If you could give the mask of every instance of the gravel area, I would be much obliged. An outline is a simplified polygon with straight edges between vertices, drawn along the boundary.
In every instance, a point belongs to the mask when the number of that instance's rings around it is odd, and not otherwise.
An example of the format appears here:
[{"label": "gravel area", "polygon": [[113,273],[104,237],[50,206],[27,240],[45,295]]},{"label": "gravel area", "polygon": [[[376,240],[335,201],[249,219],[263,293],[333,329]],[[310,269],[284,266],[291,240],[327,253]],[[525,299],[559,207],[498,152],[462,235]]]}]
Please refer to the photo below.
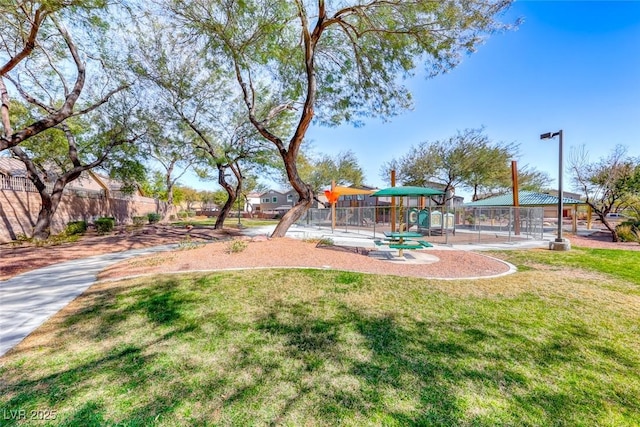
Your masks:
[{"label": "gravel area", "polygon": [[109,279],[125,276],[182,271],[238,269],[238,268],[309,267],[411,277],[456,278],[491,276],[509,271],[510,267],[503,262],[481,254],[465,251],[426,249],[416,254],[405,251],[408,261],[400,259],[384,260],[371,255],[382,254],[378,251],[372,252],[362,248],[351,248],[336,246],[324,246],[305,241],[287,238],[253,241],[245,241],[246,247],[240,252],[230,252],[231,241],[208,244],[198,248],[181,250],[138,258],[122,262],[107,269],[100,274],[99,279]]}]

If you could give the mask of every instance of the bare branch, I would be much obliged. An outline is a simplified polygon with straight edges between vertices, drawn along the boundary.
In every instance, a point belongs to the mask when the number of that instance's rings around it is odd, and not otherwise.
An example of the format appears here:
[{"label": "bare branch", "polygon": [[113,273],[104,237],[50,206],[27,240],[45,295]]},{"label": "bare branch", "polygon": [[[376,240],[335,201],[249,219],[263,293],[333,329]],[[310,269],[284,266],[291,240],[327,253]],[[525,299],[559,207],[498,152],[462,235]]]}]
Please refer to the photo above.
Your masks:
[{"label": "bare branch", "polygon": [[0,76],[4,76],[19,64],[23,60],[30,55],[34,48],[35,48],[37,35],[44,20],[48,15],[48,11],[44,7],[36,10],[35,15],[31,23],[31,28],[28,36],[26,39],[22,50],[8,60],[0,69]]}]

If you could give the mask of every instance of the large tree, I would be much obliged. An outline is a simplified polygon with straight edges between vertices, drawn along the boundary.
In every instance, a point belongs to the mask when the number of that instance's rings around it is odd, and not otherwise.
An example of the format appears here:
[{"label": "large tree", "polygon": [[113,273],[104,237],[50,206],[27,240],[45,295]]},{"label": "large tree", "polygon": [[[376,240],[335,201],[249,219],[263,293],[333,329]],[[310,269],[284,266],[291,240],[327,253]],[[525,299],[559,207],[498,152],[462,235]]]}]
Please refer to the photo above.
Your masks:
[{"label": "large tree", "polygon": [[178,182],[189,170],[196,160],[190,140],[180,123],[165,115],[159,113],[157,109],[153,111],[147,110],[143,113],[147,131],[142,139],[141,150],[143,155],[161,168],[163,198],[166,202],[161,213],[163,221],[167,220],[174,206],[173,190]]},{"label": "large tree", "polygon": [[[189,155],[195,159],[199,175],[209,179],[213,176],[228,195],[215,224],[215,228],[222,228],[226,217],[231,210],[236,200],[242,193],[244,179],[254,164],[260,164],[273,150],[248,121],[240,98],[229,87],[229,74],[225,74],[207,55],[203,47],[197,44],[186,44],[173,34],[173,28],[160,18],[153,16],[138,23],[141,29],[137,39],[138,50],[131,49],[132,69],[146,82],[151,84],[146,87],[153,104],[154,111],[149,117],[161,116],[166,136],[173,134],[181,136],[159,146],[161,151],[167,153],[182,153],[181,158]],[[280,117],[273,119],[273,126],[286,126],[286,120]],[[148,36],[148,27],[155,29],[153,38]],[[169,125],[174,131],[167,133]]]},{"label": "large tree", "polygon": [[[131,110],[122,97],[116,97],[104,108],[92,112],[84,120],[70,119],[40,133],[18,145],[11,148],[12,155],[23,162],[27,170],[27,177],[32,181],[38,192],[41,200],[41,207],[32,233],[34,238],[43,240],[49,237],[51,223],[67,185],[76,180],[85,172],[100,167],[116,174],[121,178],[133,175],[140,170],[140,165],[130,160],[135,157],[135,142],[139,135],[135,133],[135,124],[131,123]],[[30,97],[34,107],[46,111],[55,109]],[[117,98],[126,103],[116,105]],[[27,120],[33,115],[25,113]]]},{"label": "large tree", "polygon": [[[405,185],[428,186],[433,183],[442,185],[449,199],[439,199],[443,204],[454,195],[456,189],[463,188],[473,191],[472,201],[478,200],[479,196],[501,192],[512,187],[510,161],[518,156],[518,144],[492,141],[481,129],[466,129],[447,139],[423,142],[411,148],[407,154],[384,165],[381,171],[382,177],[388,179],[392,170],[396,170],[398,181]],[[548,184],[549,180],[545,174],[525,166],[519,173],[520,188],[539,189]]]},{"label": "large tree", "polygon": [[[230,72],[234,73],[243,96],[248,118],[262,136],[275,145],[284,163],[290,184],[300,197],[296,205],[285,214],[273,233],[275,237],[283,237],[289,227],[310,207],[314,196],[313,188],[301,178],[297,166],[297,160],[304,137],[313,120],[326,124],[353,123],[367,117],[389,118],[411,105],[411,95],[400,79],[411,76],[421,61],[426,65],[428,75],[433,76],[450,69],[458,63],[463,53],[472,52],[484,35],[505,27],[495,19],[510,6],[510,0],[405,1],[335,2],[294,0],[251,0],[242,2],[183,0],[166,0],[176,19],[188,29],[189,40],[203,40],[212,62],[226,64]],[[273,117],[293,109],[296,113],[296,124],[292,133],[282,133],[270,126]],[[276,96],[262,96],[265,88]]]},{"label": "large tree", "polygon": [[584,146],[577,148],[571,151],[568,162],[575,188],[581,191],[587,203],[612,235],[612,241],[617,242],[619,238],[614,224],[609,223],[608,213],[621,211],[629,207],[635,207],[637,195],[640,194],[640,160],[629,156],[626,147],[619,145],[613,149],[609,155],[595,162],[591,162]]}]

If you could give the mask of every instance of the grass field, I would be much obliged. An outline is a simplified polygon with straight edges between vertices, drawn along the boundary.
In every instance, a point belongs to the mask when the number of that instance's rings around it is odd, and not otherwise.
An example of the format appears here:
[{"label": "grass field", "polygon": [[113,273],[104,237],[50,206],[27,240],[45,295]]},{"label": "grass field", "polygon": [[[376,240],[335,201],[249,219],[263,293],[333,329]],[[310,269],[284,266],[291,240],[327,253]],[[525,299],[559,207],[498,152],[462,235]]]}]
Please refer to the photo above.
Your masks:
[{"label": "grass field", "polygon": [[[177,226],[193,225],[196,226],[214,226],[216,222],[216,217],[207,218],[201,217],[188,219],[173,222],[170,224]],[[280,220],[260,219],[241,218],[241,225],[244,227],[256,227],[270,225],[277,225]],[[226,217],[224,224],[224,228],[232,228],[237,227],[238,222],[237,217],[231,216]]]},{"label": "grass field", "polygon": [[[436,281],[318,270],[268,270],[199,275],[168,276],[96,285],[72,306],[40,328],[25,345],[0,361],[0,424],[64,425],[71,426],[293,425],[552,426],[640,426],[640,252],[574,249],[570,252],[516,251],[496,254],[520,266],[520,273],[496,279],[473,281]],[[55,411],[55,421],[21,420],[12,415],[21,410],[28,416],[34,411]]]}]

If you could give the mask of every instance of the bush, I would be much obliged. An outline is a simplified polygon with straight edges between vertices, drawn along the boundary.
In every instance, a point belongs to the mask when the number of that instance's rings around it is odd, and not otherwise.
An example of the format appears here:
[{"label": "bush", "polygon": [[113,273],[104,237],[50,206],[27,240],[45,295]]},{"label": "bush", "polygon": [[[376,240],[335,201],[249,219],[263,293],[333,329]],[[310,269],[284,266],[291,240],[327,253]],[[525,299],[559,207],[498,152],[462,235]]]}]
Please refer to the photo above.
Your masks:
[{"label": "bush", "polygon": [[140,227],[147,223],[148,219],[146,216],[135,216],[131,219],[133,220],[133,225],[139,227]]},{"label": "bush", "polygon": [[147,216],[149,224],[151,224],[159,222],[161,218],[161,215],[157,213],[151,212],[152,213],[148,213]]},{"label": "bush", "polygon": [[227,246],[227,253],[238,253],[244,251],[247,247],[248,245],[246,241],[237,239],[233,239]]},{"label": "bush", "polygon": [[115,219],[111,217],[103,217],[95,220],[96,231],[100,234],[104,234],[113,231],[113,230],[115,226]]},{"label": "bush", "polygon": [[187,218],[188,214],[187,212],[183,211],[179,212],[178,211],[177,215],[179,219],[183,219]]},{"label": "bush", "polygon": [[196,216],[196,212],[194,211],[187,211],[187,216],[190,217],[194,217]]},{"label": "bush", "polygon": [[85,221],[73,221],[68,223],[67,224],[64,233],[65,235],[69,236],[74,235],[83,234],[86,232],[87,228],[87,222]]},{"label": "bush", "polygon": [[626,221],[621,223],[615,227],[617,233],[620,240],[624,242],[636,242],[640,241],[640,222],[631,220],[633,221]]}]

